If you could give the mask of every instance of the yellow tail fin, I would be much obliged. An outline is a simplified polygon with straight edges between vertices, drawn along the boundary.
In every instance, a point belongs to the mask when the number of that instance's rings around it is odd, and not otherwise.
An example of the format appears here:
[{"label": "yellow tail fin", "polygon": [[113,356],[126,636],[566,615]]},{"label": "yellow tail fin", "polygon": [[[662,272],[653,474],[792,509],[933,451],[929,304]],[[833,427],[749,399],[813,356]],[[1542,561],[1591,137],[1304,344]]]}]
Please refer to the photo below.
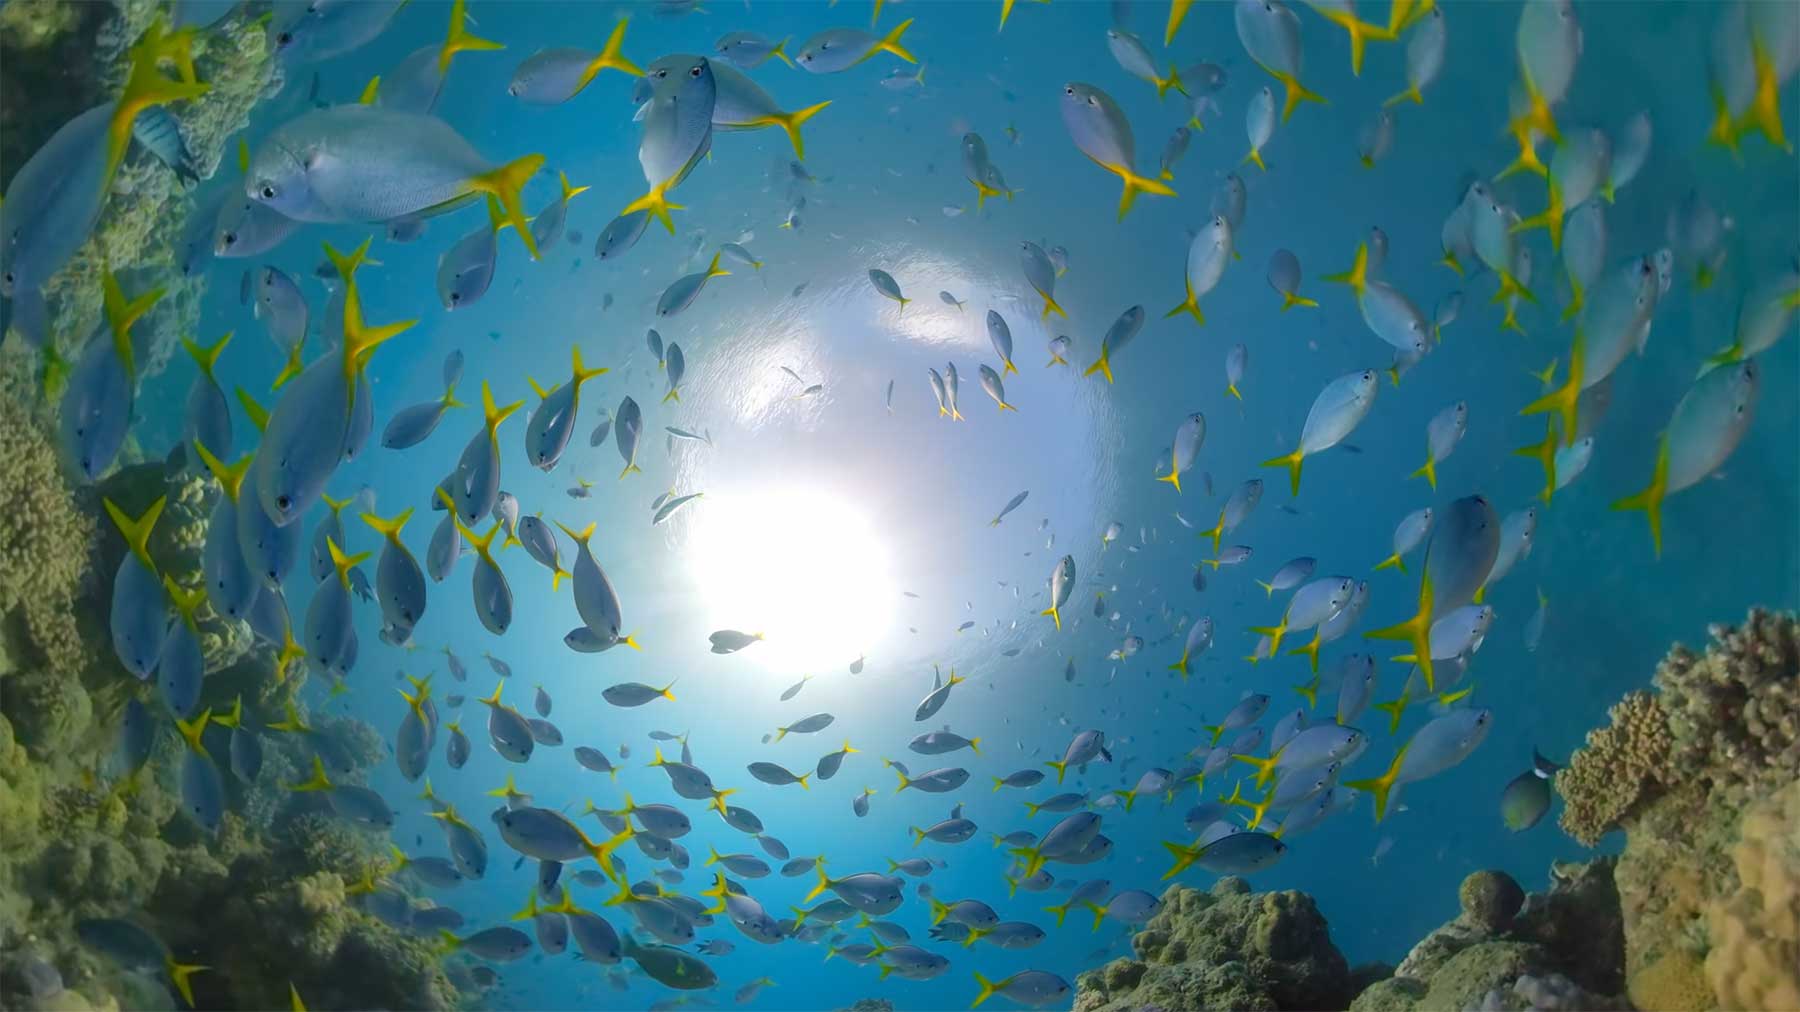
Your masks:
[{"label": "yellow tail fin", "polygon": [[187,338],[182,338],[182,343],[203,374],[212,379],[217,362],[223,351],[234,335],[228,331],[213,345],[203,346]]},{"label": "yellow tail fin", "polygon": [[1615,510],[1641,510],[1646,513],[1656,556],[1660,557],[1662,539],[1661,504],[1667,493],[1669,458],[1668,442],[1666,436],[1660,441],[1651,483],[1641,492],[1614,502],[1611,508]]},{"label": "yellow tail fin", "polygon": [[899,24],[891,31],[871,50],[869,55],[883,51],[888,52],[909,63],[918,63],[917,59],[906,49],[901,44],[901,38],[912,23],[914,19],[908,18]]},{"label": "yellow tail fin", "polygon": [[653,185],[647,193],[630,204],[621,212],[621,216],[640,211],[646,211],[664,224],[672,235],[675,230],[669,213],[674,210],[682,210],[685,206],[669,202],[666,196],[680,177],[676,177]]},{"label": "yellow tail fin", "polygon": [[1330,104],[1324,97],[1307,89],[1293,75],[1283,72],[1277,72],[1270,70],[1271,74],[1285,86],[1285,93],[1281,121],[1286,122],[1299,102],[1304,100],[1325,105]]},{"label": "yellow tail fin", "polygon": [[600,54],[585,68],[574,89],[577,94],[588,85],[601,70],[610,68],[635,77],[643,77],[643,70],[622,55],[622,43],[628,22],[622,18],[614,27]]},{"label": "yellow tail fin", "polygon": [[1389,796],[1393,788],[1405,754],[1410,746],[1410,741],[1398,750],[1386,771],[1379,777],[1344,782],[1344,787],[1368,791],[1373,795],[1377,823],[1384,819]]},{"label": "yellow tail fin", "polygon": [[399,545],[401,531],[412,515],[413,509],[407,508],[391,519],[384,519],[373,513],[365,513],[359,514],[365,523],[391,542]]},{"label": "yellow tail fin", "polygon": [[1171,45],[1186,15],[1194,0],[1171,0],[1170,8],[1165,31],[1165,47]]},{"label": "yellow tail fin", "polygon": [[801,109],[789,112],[779,112],[765,119],[753,121],[754,125],[779,125],[787,135],[798,159],[805,160],[804,143],[800,130],[801,125],[831,104],[829,100]]},{"label": "yellow tail fin", "polygon": [[465,12],[466,0],[453,0],[446,41],[440,51],[438,65],[440,75],[447,74],[453,57],[457,52],[472,51],[490,51],[504,49],[503,44],[468,33],[465,28],[466,17]]},{"label": "yellow tail fin", "polygon": [[132,554],[153,573],[158,571],[148,552],[148,543],[156,523],[166,503],[166,496],[158,498],[141,516],[133,519],[109,499],[103,499],[103,504],[108,514],[114,522]]},{"label": "yellow tail fin", "polygon": [[[1292,453],[1264,461],[1262,466],[1269,467],[1279,467],[1284,466],[1289,470],[1292,495],[1297,495],[1300,485],[1302,467],[1305,454],[1303,449],[1297,448]],[[1215,547],[1218,540],[1215,536]]]},{"label": "yellow tail fin", "polygon": [[1184,301],[1165,313],[1165,319],[1174,317],[1186,311],[1193,316],[1197,324],[1204,326],[1205,318],[1198,304],[1194,293],[1191,284],[1186,284]]},{"label": "yellow tail fin", "polygon": [[528,227],[521,197],[523,187],[545,162],[542,154],[530,154],[472,178],[469,182],[471,190],[493,196],[505,210],[507,222],[515,228],[534,260],[539,256],[534,237]]},{"label": "yellow tail fin", "polygon": [[1118,218],[1122,221],[1130,209],[1139,193],[1145,193],[1172,197],[1177,195],[1174,190],[1161,181],[1139,175],[1128,166],[1116,165],[1106,165],[1105,167],[1120,177],[1123,184],[1119,205]]},{"label": "yellow tail fin", "polygon": [[1356,299],[1360,302],[1366,292],[1368,252],[1367,243],[1359,243],[1355,255],[1352,266],[1348,271],[1327,275],[1322,279],[1323,281],[1345,284],[1351,288]]},{"label": "yellow tail fin", "polygon": [[1410,473],[1408,478],[1415,478],[1421,476],[1426,477],[1431,488],[1435,491],[1436,485],[1435,458],[1428,455],[1427,459],[1423,466]]},{"label": "yellow tail fin", "polygon": [[1570,363],[1567,377],[1561,386],[1527,405],[1519,412],[1522,416],[1554,411],[1554,416],[1561,424],[1564,445],[1573,445],[1578,417],[1579,398],[1585,378],[1583,336],[1578,332],[1571,350]]},{"label": "yellow tail fin", "polygon": [[1110,366],[1109,350],[1103,347],[1098,359],[1084,371],[1083,375],[1088,376],[1100,371],[1109,385],[1112,384],[1114,378]]},{"label": "yellow tail fin", "polygon": [[1545,474],[1545,485],[1538,497],[1547,504],[1551,502],[1556,486],[1557,479],[1555,458],[1557,447],[1560,442],[1557,416],[1551,415],[1548,420],[1545,437],[1540,442],[1520,447],[1512,451],[1513,455],[1538,460]]},{"label": "yellow tail fin", "polygon": [[[166,35],[160,16],[131,49],[129,75],[115,105],[107,130],[107,163],[102,179],[102,194],[108,191],[128,149],[137,116],[146,109],[176,101],[196,99],[208,93],[211,85],[195,81],[191,52],[194,31],[190,28]],[[184,80],[170,80],[157,68],[162,59],[175,61]]]},{"label": "yellow tail fin", "polygon": [[1417,611],[1412,618],[1392,626],[1364,633],[1366,639],[1392,640],[1407,642],[1412,646],[1412,652],[1417,658],[1416,663],[1426,682],[1428,691],[1435,691],[1433,666],[1429,646],[1429,634],[1433,611],[1433,590],[1429,567],[1430,550],[1428,546],[1422,572]]}]

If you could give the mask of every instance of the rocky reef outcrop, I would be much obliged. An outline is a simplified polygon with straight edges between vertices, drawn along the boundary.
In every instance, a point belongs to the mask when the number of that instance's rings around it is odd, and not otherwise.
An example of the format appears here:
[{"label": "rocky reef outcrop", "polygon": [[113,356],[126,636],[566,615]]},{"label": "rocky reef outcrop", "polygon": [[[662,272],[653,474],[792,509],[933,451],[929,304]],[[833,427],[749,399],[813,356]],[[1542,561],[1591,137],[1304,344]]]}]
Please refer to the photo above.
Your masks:
[{"label": "rocky reef outcrop", "polygon": [[1160,911],[1132,938],[1133,955],[1080,975],[1074,1005],[1075,1012],[1125,1012],[1153,1006],[1165,1009],[1344,1009],[1355,994],[1350,967],[1330,940],[1328,924],[1309,895],[1293,891],[1257,893],[1240,877],[1224,877],[1205,892],[1174,884],[1162,895]]},{"label": "rocky reef outcrop", "polygon": [[1611,859],[1601,859],[1592,863],[1553,866],[1549,890],[1528,895],[1506,872],[1487,870],[1470,874],[1459,889],[1460,914],[1418,942],[1389,977],[1365,989],[1349,1006],[1356,1012],[1408,1012],[1443,1009],[1614,1009],[1627,1007],[1621,998],[1623,941]]}]

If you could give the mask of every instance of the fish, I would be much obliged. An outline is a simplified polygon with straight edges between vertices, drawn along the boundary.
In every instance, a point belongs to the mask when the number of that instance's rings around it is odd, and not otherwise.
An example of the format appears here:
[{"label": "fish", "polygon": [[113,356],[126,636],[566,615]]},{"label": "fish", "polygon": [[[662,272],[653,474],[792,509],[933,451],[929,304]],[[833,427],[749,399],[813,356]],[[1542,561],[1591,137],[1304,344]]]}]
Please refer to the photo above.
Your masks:
[{"label": "fish", "polygon": [[[1054,298],[1055,286],[1058,273],[1048,254],[1038,244],[1023,240],[1020,244],[1021,267],[1026,280],[1045,302],[1039,318],[1047,320],[1052,312],[1067,319],[1067,313]],[[1009,331],[1006,335],[1006,349],[1002,356],[1009,372],[1016,372],[1011,363],[1011,337]],[[991,339],[995,344],[996,350],[1000,351],[1000,343],[993,330],[998,314],[990,311],[988,319]],[[1000,326],[1005,327],[1004,320],[1000,318]]]},{"label": "fish", "polygon": [[454,129],[435,117],[371,105],[352,104],[308,111],[277,128],[256,147],[246,172],[245,194],[287,217],[300,222],[337,223],[386,221],[449,205],[483,194],[493,196],[535,260],[538,255],[520,201],[521,189],[543,164],[543,156],[532,154],[498,166],[481,157]]},{"label": "fish", "polygon": [[1249,146],[1244,162],[1254,164],[1262,171],[1267,171],[1267,166],[1262,154],[1262,149],[1272,138],[1276,124],[1275,100],[1271,89],[1265,86],[1253,95],[1246,109],[1246,121],[1245,125]]},{"label": "fish", "polygon": [[1293,494],[1298,495],[1303,458],[1341,443],[1366,417],[1373,405],[1378,385],[1374,370],[1365,370],[1342,376],[1328,383],[1316,398],[1304,424],[1299,444],[1292,453],[1265,461],[1263,466],[1274,467],[1285,466],[1289,469]]},{"label": "fish", "polygon": [[650,214],[645,209],[622,214],[614,218],[596,237],[594,255],[604,262],[614,260],[622,256],[632,248],[642,236],[650,219]]},{"label": "fish", "polygon": [[658,316],[663,318],[672,317],[690,308],[713,277],[730,276],[730,271],[719,267],[720,253],[715,253],[710,264],[704,271],[687,274],[670,284],[659,298],[656,310]]},{"label": "fish", "polygon": [[899,304],[900,310],[902,314],[905,306],[912,300],[904,297],[898,285],[887,272],[879,269],[869,269],[868,274],[871,284],[879,294]]},{"label": "fish", "polygon": [[650,63],[643,77],[649,88],[638,157],[649,190],[621,211],[622,216],[642,210],[662,221],[672,235],[674,231],[667,194],[682,181],[712,148],[712,121],[718,90],[709,60],[698,56],[674,54]]},{"label": "fish", "polygon": [[1158,481],[1170,483],[1179,494],[1181,490],[1180,476],[1193,467],[1206,435],[1206,422],[1203,413],[1195,412],[1188,415],[1177,428],[1172,444],[1170,469],[1168,474],[1157,477]]},{"label": "fish", "polygon": [[1655,554],[1660,557],[1662,542],[1661,505],[1668,495],[1691,487],[1723,465],[1739,444],[1753,419],[1760,394],[1762,370],[1755,359],[1746,359],[1701,375],[1678,403],[1659,440],[1650,484],[1642,491],[1612,503],[1614,510],[1642,510],[1647,516]]},{"label": "fish", "polygon": [[1459,709],[1434,719],[1421,728],[1397,753],[1385,772],[1378,777],[1344,782],[1344,787],[1369,791],[1373,796],[1377,822],[1385,817],[1392,794],[1402,785],[1432,777],[1462,762],[1484,741],[1493,723],[1492,712],[1486,709]]},{"label": "fish", "polygon": [[1459,401],[1441,410],[1427,425],[1427,456],[1425,464],[1408,477],[1424,476],[1435,491],[1437,481],[1436,465],[1449,456],[1460,442],[1466,432],[1468,410],[1467,401]]},{"label": "fish", "polygon": [[642,430],[642,416],[640,406],[628,395],[622,399],[618,408],[614,413],[614,431],[615,443],[625,466],[620,475],[621,480],[630,473],[642,473],[635,461]]},{"label": "fish", "polygon": [[842,72],[882,53],[888,53],[908,63],[915,64],[919,62],[901,43],[902,36],[914,21],[910,18],[903,21],[885,35],[879,37],[858,29],[845,27],[826,29],[814,35],[803,43],[795,58],[800,68],[816,75]]},{"label": "fish", "polygon": [[831,104],[829,100],[790,112],[782,110],[773,97],[738,69],[726,63],[711,63],[716,89],[716,98],[712,114],[712,124],[715,128],[730,131],[753,130],[777,125],[785,131],[797,159],[805,159],[805,149],[800,126]]},{"label": "fish", "polygon": [[1100,88],[1080,82],[1068,82],[1063,87],[1061,110],[1063,122],[1079,150],[1094,163],[1120,177],[1123,187],[1120,199],[1118,217],[1122,221],[1140,192],[1173,197],[1176,193],[1162,181],[1139,175],[1135,169],[1135,143],[1129,122],[1116,102]]},{"label": "fish", "polygon": [[1442,8],[1434,4],[1409,31],[1405,55],[1405,74],[1408,88],[1383,102],[1386,107],[1407,101],[1423,105],[1423,92],[1433,84],[1442,71],[1447,43],[1447,32]]},{"label": "fish", "polygon": [[1210,292],[1217,284],[1225,267],[1233,255],[1232,225],[1222,216],[1216,214],[1207,226],[1203,227],[1193,238],[1188,253],[1185,278],[1186,292],[1184,301],[1166,313],[1166,318],[1186,312],[1193,316],[1197,324],[1204,325],[1205,320],[1198,304],[1199,299]]},{"label": "fish", "polygon": [[715,43],[714,51],[718,57],[743,70],[755,69],[771,58],[777,58],[790,67],[795,66],[784,50],[791,38],[784,38],[776,43],[755,32],[738,31],[727,33]]},{"label": "fish", "polygon": [[1144,320],[1144,308],[1140,305],[1130,307],[1115,320],[1102,338],[1099,358],[1084,371],[1084,376],[1100,372],[1110,385],[1113,381],[1111,366],[1111,356],[1122,349],[1134,338],[1142,328]]},{"label": "fish", "polygon": [[644,72],[622,54],[622,45],[628,21],[620,18],[616,23],[599,53],[572,47],[554,47],[540,50],[519,64],[507,86],[508,94],[528,104],[548,105],[561,104],[576,96],[604,70],[611,69],[635,77],[642,77]]},{"label": "fish", "polygon": [[1001,376],[994,370],[984,363],[978,366],[980,381],[984,391],[995,401],[1001,411],[1011,410],[1016,411],[1016,406],[1007,402]]},{"label": "fish", "polygon": [[1301,277],[1301,267],[1298,259],[1290,250],[1277,249],[1271,256],[1267,270],[1267,282],[1283,299],[1281,308],[1283,312],[1295,306],[1317,307],[1317,301],[1298,294]]}]

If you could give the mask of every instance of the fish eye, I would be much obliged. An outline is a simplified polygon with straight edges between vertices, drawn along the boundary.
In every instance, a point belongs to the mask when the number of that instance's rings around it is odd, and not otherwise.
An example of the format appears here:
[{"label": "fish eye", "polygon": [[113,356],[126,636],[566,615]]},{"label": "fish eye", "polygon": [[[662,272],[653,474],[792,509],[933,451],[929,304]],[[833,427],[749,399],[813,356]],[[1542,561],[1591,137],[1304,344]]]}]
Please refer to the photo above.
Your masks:
[{"label": "fish eye", "polygon": [[278,47],[285,47],[291,44],[293,40],[293,36],[291,32],[287,31],[283,31],[277,35],[276,40]]},{"label": "fish eye", "polygon": [[291,508],[292,503],[290,497],[284,494],[276,496],[276,505],[280,511],[285,512]]},{"label": "fish eye", "polygon": [[696,65],[690,69],[689,73],[691,78],[700,78],[703,69],[701,65]]},{"label": "fish eye", "polygon": [[265,183],[260,190],[261,195],[265,201],[275,199],[277,191],[272,185]]},{"label": "fish eye", "polygon": [[228,231],[222,234],[221,239],[227,247],[234,246],[239,236],[234,232]]}]

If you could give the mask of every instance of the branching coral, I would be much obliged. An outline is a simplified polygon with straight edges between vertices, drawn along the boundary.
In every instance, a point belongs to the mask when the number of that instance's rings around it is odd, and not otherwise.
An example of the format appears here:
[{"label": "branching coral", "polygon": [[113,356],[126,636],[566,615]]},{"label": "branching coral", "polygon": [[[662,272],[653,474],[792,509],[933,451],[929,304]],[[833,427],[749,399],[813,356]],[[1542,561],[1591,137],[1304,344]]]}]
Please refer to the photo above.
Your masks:
[{"label": "branching coral", "polygon": [[[65,671],[79,664],[83,649],[74,625],[72,603],[87,574],[95,523],[78,508],[62,475],[56,449],[47,431],[33,419],[24,405],[9,398],[0,400],[0,466],[6,474],[0,482],[0,617],[15,611],[37,657],[29,659]],[[27,663],[27,658],[15,657],[14,664]]]},{"label": "branching coral", "polygon": [[1786,783],[1800,776],[1800,623],[1793,614],[1780,614],[1754,609],[1740,628],[1714,624],[1708,629],[1713,642],[1699,655],[1678,644],[1659,665],[1655,679],[1674,739],[1674,765],[1719,786]]},{"label": "branching coral", "polygon": [[1796,781],[1744,814],[1740,841],[1732,855],[1740,883],[1737,892],[1721,897],[1708,909],[1707,922],[1712,944],[1704,965],[1705,975],[1723,1008],[1786,1010],[1800,1008],[1800,781]]},{"label": "branching coral", "polygon": [[1674,742],[1659,698],[1643,692],[1630,693],[1609,710],[1610,726],[1588,733],[1585,747],[1574,753],[1568,766],[1557,774],[1556,784],[1566,803],[1559,821],[1565,831],[1590,847],[1632,813],[1639,804],[1659,794],[1671,772],[1668,762]]}]

